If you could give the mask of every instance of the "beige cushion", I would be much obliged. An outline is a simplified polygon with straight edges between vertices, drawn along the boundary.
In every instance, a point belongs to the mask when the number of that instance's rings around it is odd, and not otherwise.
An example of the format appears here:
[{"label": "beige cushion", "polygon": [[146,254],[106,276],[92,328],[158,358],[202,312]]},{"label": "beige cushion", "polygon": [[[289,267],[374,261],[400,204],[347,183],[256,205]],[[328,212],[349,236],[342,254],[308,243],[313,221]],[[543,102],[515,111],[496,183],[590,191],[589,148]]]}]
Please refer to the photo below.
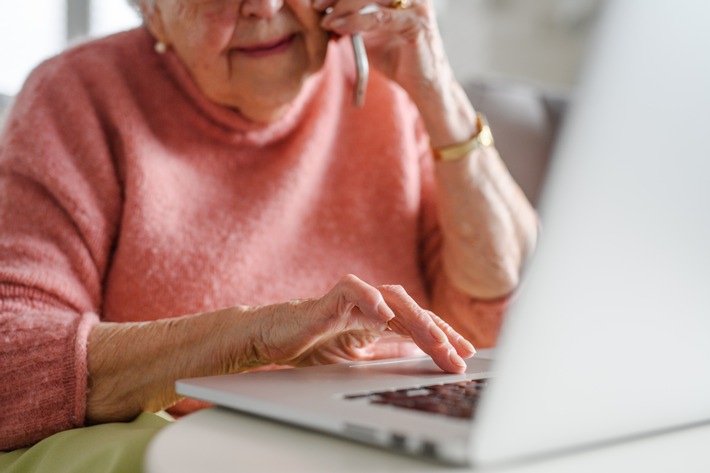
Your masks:
[{"label": "beige cushion", "polygon": [[554,143],[566,102],[565,98],[545,94],[533,87],[525,85],[506,83],[474,82],[463,85],[475,108],[487,117],[498,149],[509,170],[533,204],[537,203]]}]

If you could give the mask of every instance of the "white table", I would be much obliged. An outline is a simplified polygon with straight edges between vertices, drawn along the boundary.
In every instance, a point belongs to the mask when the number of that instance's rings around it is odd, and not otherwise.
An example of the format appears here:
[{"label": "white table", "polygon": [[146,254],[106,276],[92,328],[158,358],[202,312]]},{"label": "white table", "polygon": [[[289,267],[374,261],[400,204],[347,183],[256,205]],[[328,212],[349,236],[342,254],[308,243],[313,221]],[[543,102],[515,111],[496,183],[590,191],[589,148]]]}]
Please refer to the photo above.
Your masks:
[{"label": "white table", "polygon": [[[346,472],[371,473],[394,472],[433,472],[472,471],[466,468],[458,468],[426,462],[295,427],[218,408],[212,408],[191,414],[162,430],[150,444],[146,457],[146,473],[243,472],[294,472],[323,473]],[[517,464],[474,470],[506,473],[609,472],[652,472],[667,473],[690,472],[710,473],[710,423],[700,426],[636,440],[544,459],[524,464]]]}]

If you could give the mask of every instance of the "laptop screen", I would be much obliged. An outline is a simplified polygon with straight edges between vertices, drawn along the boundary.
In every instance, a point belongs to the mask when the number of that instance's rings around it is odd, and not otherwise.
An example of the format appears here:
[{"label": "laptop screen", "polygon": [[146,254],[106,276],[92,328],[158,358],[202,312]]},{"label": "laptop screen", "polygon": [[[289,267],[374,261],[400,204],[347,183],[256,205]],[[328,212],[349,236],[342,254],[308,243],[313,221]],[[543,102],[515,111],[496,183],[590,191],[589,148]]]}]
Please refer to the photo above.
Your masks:
[{"label": "laptop screen", "polygon": [[[478,458],[494,459],[628,436],[710,419],[710,316],[710,249],[710,143],[706,118],[710,107],[710,30],[705,23],[710,16],[710,3],[685,0],[677,2],[627,0],[608,2],[578,90],[555,153],[541,203],[543,231],[540,246],[524,277],[525,283],[503,330],[496,367],[499,377],[489,386],[490,396],[484,396],[474,448]],[[544,389],[531,388],[542,383]]]}]

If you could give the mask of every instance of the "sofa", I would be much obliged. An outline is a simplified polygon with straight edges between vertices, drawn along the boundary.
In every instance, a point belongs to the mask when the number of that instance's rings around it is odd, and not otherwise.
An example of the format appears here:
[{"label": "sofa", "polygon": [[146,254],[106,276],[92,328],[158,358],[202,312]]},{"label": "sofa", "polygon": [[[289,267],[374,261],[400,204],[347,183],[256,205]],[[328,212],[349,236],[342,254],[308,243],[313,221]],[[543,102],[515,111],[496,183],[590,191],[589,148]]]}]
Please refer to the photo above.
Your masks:
[{"label": "sofa", "polygon": [[544,91],[540,88],[512,81],[470,81],[464,87],[475,108],[486,116],[494,136],[497,149],[509,170],[533,205],[537,205],[556,138],[566,111],[568,99],[565,93]]}]

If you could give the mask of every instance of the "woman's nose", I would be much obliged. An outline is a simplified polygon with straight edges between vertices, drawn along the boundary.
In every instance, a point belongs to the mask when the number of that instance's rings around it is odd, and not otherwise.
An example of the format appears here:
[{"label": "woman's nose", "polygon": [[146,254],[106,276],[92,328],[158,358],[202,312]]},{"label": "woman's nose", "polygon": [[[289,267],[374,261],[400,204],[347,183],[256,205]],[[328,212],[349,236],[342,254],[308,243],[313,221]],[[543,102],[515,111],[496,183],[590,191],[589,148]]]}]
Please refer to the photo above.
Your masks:
[{"label": "woman's nose", "polygon": [[276,14],[283,6],[284,0],[244,0],[242,7],[242,15],[247,16],[263,17],[267,18]]}]

